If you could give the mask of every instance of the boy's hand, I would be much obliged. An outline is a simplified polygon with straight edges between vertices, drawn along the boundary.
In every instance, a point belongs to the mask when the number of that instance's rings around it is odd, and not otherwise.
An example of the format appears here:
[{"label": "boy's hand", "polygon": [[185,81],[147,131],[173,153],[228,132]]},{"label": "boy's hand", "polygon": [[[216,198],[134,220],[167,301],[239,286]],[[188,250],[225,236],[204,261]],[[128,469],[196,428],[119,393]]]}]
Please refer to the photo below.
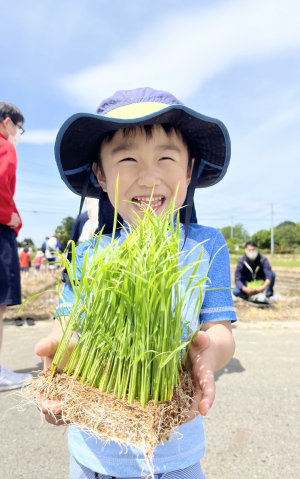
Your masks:
[{"label": "boy's hand", "polygon": [[206,416],[208,410],[212,407],[215,397],[216,388],[215,387],[214,372],[225,366],[231,359],[234,353],[235,345],[231,332],[231,325],[230,321],[205,322],[202,329],[196,336],[190,346],[189,353],[189,361],[192,371],[192,375],[196,388],[196,394],[190,408],[191,412],[186,422],[195,418],[195,412],[199,412],[202,416]]},{"label": "boy's hand", "polygon": [[199,411],[202,416],[206,416],[207,412],[211,408],[215,398],[214,361],[214,356],[209,335],[205,331],[200,331],[191,344],[189,352],[189,358],[192,368],[192,374],[194,382],[196,386],[196,393],[191,406],[191,411]]},{"label": "boy's hand", "polygon": [[[39,341],[35,348],[35,353],[41,357],[45,370],[51,365],[60,341],[62,337],[62,334],[51,335],[51,334]],[[55,401],[43,401],[41,394],[37,394],[35,399],[38,407],[42,412],[45,416],[46,421],[50,423],[56,425],[60,425],[64,422],[60,420],[61,416],[61,408],[59,403]]]},{"label": "boy's hand", "polygon": [[[53,329],[55,330],[45,338],[39,341],[35,348],[35,353],[42,358],[45,370],[51,365],[62,336],[62,330],[60,333],[59,328],[56,324]],[[38,394],[35,399],[38,407],[42,412],[45,416],[46,421],[57,426],[65,424],[61,419],[61,409],[60,404],[56,401],[43,401],[42,397]],[[65,366],[68,360],[68,357],[71,353],[75,345],[75,341],[71,341],[68,347],[68,352],[61,365],[61,368]]]}]

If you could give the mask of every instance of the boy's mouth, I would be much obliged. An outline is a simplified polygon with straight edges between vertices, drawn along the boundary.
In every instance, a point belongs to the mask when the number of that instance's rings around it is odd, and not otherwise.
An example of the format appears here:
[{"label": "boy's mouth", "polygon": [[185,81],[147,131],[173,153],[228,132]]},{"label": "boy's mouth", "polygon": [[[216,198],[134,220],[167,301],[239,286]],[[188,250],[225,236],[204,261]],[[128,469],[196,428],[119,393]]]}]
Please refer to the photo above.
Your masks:
[{"label": "boy's mouth", "polygon": [[[151,197],[149,196],[137,196],[132,198],[132,202],[133,202],[137,205],[142,208],[146,208],[149,204]],[[153,196],[150,205],[152,209],[156,209],[163,205],[165,201],[165,197],[163,196]]]}]

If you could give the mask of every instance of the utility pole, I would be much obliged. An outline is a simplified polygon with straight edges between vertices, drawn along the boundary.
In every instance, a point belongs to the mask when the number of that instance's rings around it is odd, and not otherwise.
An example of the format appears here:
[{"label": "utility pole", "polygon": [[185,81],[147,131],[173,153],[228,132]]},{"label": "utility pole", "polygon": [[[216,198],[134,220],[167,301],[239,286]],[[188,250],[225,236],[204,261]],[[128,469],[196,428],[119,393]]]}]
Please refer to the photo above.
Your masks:
[{"label": "utility pole", "polygon": [[269,205],[271,206],[271,254],[273,257],[274,253],[274,235],[273,218],[273,213],[274,215],[273,208],[273,204]]},{"label": "utility pole", "polygon": [[229,217],[231,218],[231,238],[233,238],[233,216]]}]

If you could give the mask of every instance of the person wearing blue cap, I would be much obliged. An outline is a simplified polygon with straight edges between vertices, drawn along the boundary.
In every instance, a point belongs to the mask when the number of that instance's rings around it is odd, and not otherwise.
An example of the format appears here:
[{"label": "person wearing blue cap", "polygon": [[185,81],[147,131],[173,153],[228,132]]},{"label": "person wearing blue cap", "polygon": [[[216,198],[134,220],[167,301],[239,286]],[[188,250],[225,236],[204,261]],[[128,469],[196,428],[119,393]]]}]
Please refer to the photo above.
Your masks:
[{"label": "person wearing blue cap", "polygon": [[[228,251],[223,236],[216,229],[198,225],[194,204],[194,188],[205,188],[218,183],[225,175],[230,160],[230,141],[228,133],[222,122],[191,110],[169,93],[148,88],[141,88],[134,90],[121,91],[101,102],[96,114],[82,113],[74,115],[65,122],[58,133],[55,148],[55,156],[62,179],[73,192],[81,197],[81,210],[85,197],[99,198],[99,229],[103,227],[106,235],[112,234],[116,180],[119,174],[118,207],[118,220],[124,224],[132,224],[135,212],[142,216],[141,207],[149,202],[154,188],[151,206],[159,214],[168,209],[178,187],[175,206],[180,209],[180,216],[183,251],[191,264],[198,258],[200,244],[203,245],[203,258],[210,267],[208,275],[209,279],[203,301],[198,324],[203,322],[202,329],[197,335],[189,349],[193,376],[197,391],[191,408],[199,414],[192,415],[189,421],[178,428],[178,434],[173,435],[169,442],[155,447],[153,463],[156,478],[173,479],[204,478],[200,463],[205,451],[205,441],[202,416],[206,415],[214,402],[215,392],[214,372],[226,365],[233,356],[235,346],[231,331],[231,325],[236,319],[230,288],[230,268]],[[141,451],[131,446],[121,451],[117,443],[106,444],[73,426],[69,430],[69,446],[71,454],[71,479],[98,478],[105,479],[114,478],[141,477],[142,471],[147,473]],[[36,353],[43,358],[45,368],[50,365],[62,335],[61,325],[56,319],[51,333],[36,345]],[[74,300],[74,295],[65,274],[64,300],[59,306],[60,313],[68,316]],[[59,420],[59,407],[57,403],[50,404],[53,414],[49,414],[49,403],[38,404],[49,422],[56,423],[55,415]],[[92,255],[94,240],[82,243],[77,249],[78,267],[88,247]]]}]

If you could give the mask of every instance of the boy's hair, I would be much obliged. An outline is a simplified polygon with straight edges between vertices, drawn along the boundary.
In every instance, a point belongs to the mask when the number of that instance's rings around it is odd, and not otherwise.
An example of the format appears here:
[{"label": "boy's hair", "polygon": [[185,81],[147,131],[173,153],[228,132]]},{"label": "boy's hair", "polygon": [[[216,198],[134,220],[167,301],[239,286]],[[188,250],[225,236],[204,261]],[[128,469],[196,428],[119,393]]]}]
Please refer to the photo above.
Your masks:
[{"label": "boy's hair", "polygon": [[[192,166],[192,146],[185,133],[176,126],[169,123],[163,123],[158,125],[148,125],[132,127],[123,128],[123,138],[128,139],[129,137],[134,135],[137,129],[140,129],[140,131],[145,132],[146,139],[151,139],[153,135],[153,131],[156,126],[161,126],[168,137],[170,137],[175,134],[179,138],[182,140],[183,144],[187,147],[188,153],[188,170],[190,170]],[[105,174],[103,168],[101,160],[101,156],[100,152],[103,145],[111,142],[118,130],[114,130],[107,133],[101,138],[99,144],[95,161],[97,164],[101,174],[105,179]]]},{"label": "boy's hair", "polygon": [[251,241],[247,241],[245,245],[245,249],[248,245],[251,246],[258,248],[257,247],[257,243],[255,241],[249,240]]},{"label": "boy's hair", "polygon": [[7,118],[10,118],[15,125],[19,123],[23,124],[25,120],[23,115],[17,107],[11,103],[7,102],[0,102],[0,122],[1,122]]},{"label": "boy's hair", "polygon": [[23,252],[28,253],[29,249],[27,245],[25,247],[24,245]]}]

